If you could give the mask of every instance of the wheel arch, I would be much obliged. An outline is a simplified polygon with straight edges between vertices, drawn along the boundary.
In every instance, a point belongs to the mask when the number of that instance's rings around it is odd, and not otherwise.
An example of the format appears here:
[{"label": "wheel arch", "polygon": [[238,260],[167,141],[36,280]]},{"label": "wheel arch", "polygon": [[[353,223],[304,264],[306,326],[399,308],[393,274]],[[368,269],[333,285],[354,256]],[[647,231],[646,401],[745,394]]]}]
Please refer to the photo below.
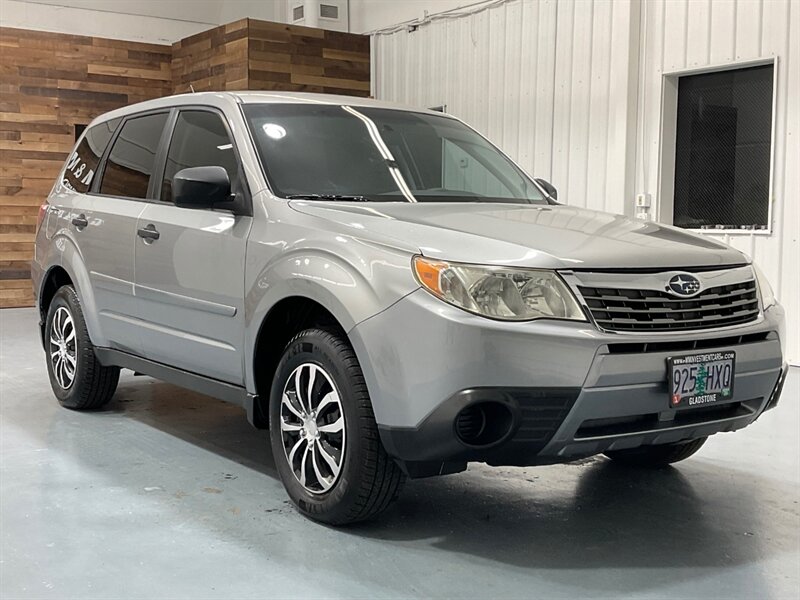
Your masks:
[{"label": "wheel arch", "polygon": [[41,326],[43,327],[52,297],[62,285],[70,285],[74,287],[80,301],[84,318],[92,343],[97,346],[106,345],[99,322],[89,273],[78,250],[71,239],[63,235],[58,241],[61,245],[60,260],[56,263],[52,264],[46,269],[37,292],[37,298],[41,320]]},{"label": "wheel arch", "polygon": [[335,330],[347,338],[347,332],[344,324],[328,307],[317,299],[301,295],[293,295],[284,297],[272,305],[259,324],[253,348],[250,367],[258,400],[251,419],[256,427],[263,428],[268,426],[268,406],[273,378],[278,364],[288,342],[299,332],[312,327],[321,327]]}]

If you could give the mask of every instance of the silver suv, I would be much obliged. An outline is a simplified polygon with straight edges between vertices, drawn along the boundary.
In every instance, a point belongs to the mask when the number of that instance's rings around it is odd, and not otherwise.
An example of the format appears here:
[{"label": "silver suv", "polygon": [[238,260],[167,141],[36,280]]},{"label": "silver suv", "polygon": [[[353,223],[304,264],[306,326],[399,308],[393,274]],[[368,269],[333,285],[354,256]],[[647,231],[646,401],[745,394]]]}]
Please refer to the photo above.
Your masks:
[{"label": "silver suv", "polygon": [[406,478],[458,473],[472,460],[497,465],[532,465],[566,462],[600,453],[624,464],[659,467],[691,456],[711,434],[744,428],[777,402],[786,371],[783,359],[784,313],[764,278],[745,255],[720,243],[667,226],[561,205],[551,184],[530,177],[479,134],[452,116],[347,97],[252,92],[192,94],[155,100],[107,113],[89,125],[40,211],[33,272],[51,387],[67,409],[96,409],[110,401],[124,367],[244,406],[254,426],[269,428],[276,467],[295,506],[312,519],[339,524],[372,517],[393,502]]}]

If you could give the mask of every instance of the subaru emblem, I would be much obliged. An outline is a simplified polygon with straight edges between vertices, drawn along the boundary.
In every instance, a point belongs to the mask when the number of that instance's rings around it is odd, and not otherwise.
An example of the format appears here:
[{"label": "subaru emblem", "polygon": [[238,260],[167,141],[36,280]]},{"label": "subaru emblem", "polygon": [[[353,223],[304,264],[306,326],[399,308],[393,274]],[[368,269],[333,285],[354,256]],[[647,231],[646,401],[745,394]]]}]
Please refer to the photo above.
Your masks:
[{"label": "subaru emblem", "polygon": [[683,273],[673,276],[669,281],[666,289],[674,295],[677,296],[686,297],[693,296],[700,292],[701,284],[697,278],[691,275]]}]

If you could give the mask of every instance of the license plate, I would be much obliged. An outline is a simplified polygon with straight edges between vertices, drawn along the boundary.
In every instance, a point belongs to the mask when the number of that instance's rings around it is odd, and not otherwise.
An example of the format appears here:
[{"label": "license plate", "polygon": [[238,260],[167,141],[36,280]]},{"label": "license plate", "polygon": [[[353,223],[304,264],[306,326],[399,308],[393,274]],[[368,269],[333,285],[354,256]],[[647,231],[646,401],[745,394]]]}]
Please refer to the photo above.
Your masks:
[{"label": "license plate", "polygon": [[732,400],[735,364],[735,352],[725,351],[667,358],[667,366],[670,406],[674,408],[702,406]]}]

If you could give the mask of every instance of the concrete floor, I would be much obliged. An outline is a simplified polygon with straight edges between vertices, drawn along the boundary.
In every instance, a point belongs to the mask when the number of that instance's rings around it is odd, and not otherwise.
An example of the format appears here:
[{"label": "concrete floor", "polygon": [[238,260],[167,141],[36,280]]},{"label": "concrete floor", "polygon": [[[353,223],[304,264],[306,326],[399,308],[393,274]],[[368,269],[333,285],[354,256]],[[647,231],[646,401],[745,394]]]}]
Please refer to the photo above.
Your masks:
[{"label": "concrete floor", "polygon": [[541,597],[734,598],[798,597],[800,579],[800,371],[793,369],[780,407],[743,432],[715,436],[697,456],[675,468],[659,472],[627,471],[600,457],[565,466],[493,469],[475,464],[464,474],[409,482],[398,504],[378,522],[338,530],[315,524],[299,516],[287,502],[269,452],[266,432],[251,429],[241,409],[125,371],[114,400],[104,412],[80,414],[60,408],[50,391],[32,309],[0,310],[0,598],[252,598]]}]

